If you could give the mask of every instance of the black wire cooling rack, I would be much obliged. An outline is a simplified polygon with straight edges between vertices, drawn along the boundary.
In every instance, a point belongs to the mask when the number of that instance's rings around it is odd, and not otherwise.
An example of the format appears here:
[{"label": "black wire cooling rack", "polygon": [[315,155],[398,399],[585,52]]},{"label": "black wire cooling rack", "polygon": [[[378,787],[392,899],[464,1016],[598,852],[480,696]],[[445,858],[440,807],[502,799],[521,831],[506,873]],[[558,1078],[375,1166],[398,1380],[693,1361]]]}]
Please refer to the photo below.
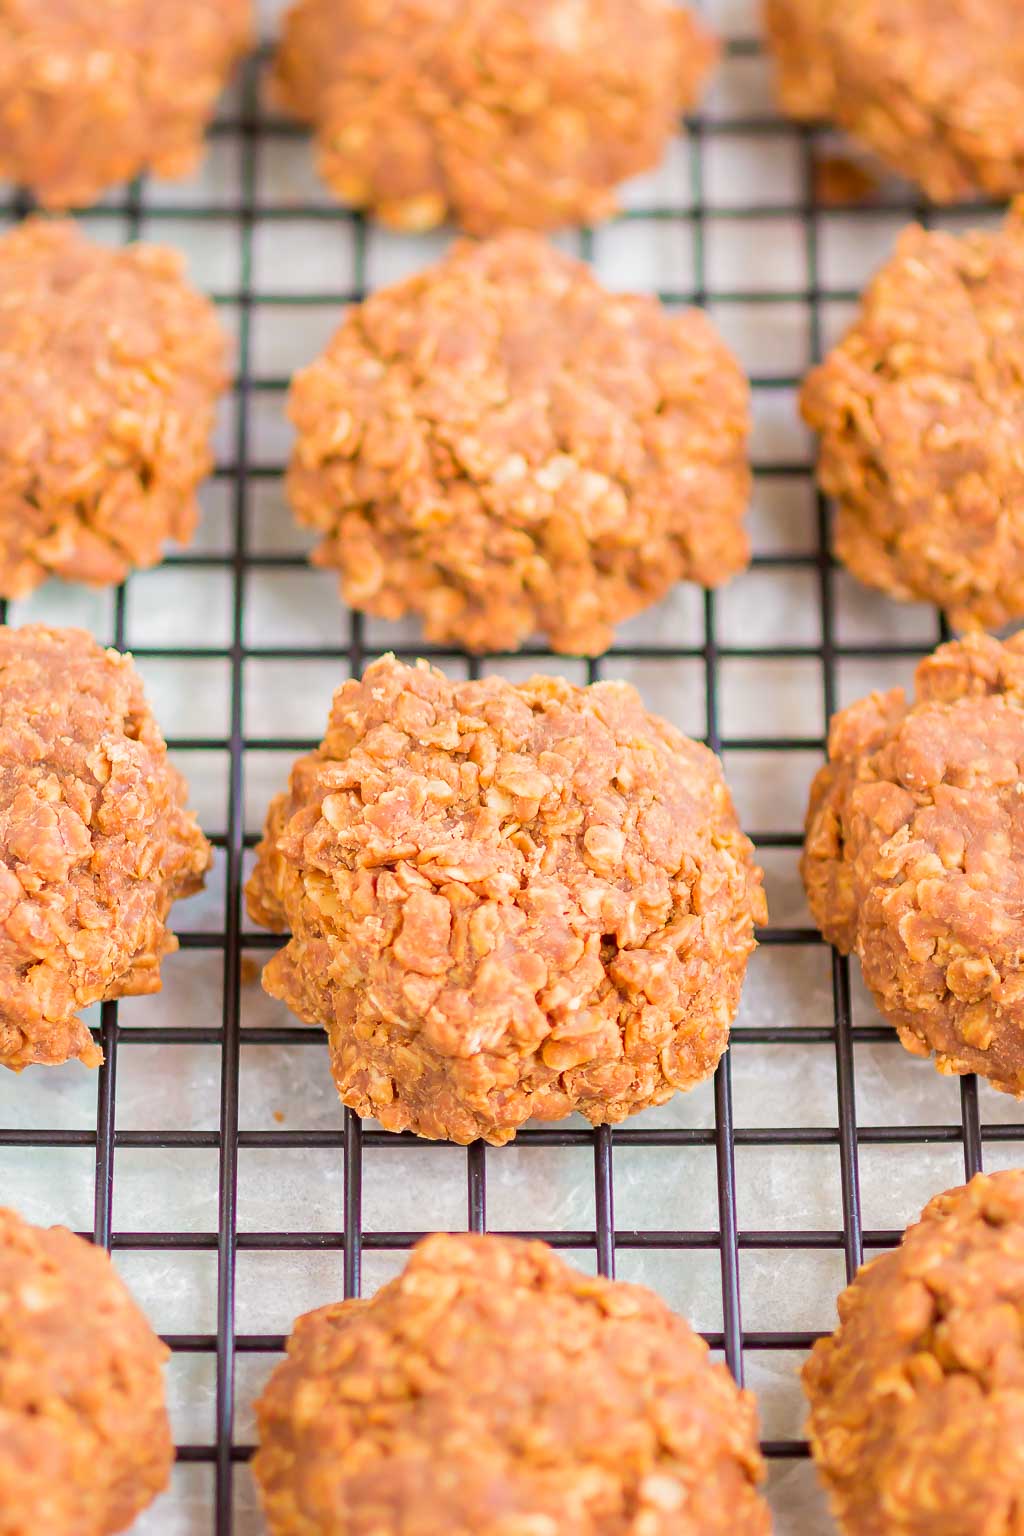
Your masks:
[{"label": "black wire cooling rack", "polygon": [[[171,1351],[215,1358],[215,1421],[211,1442],[178,1445],[179,1465],[212,1465],[209,1500],[190,1507],[172,1529],[242,1536],[235,1484],[252,1450],[236,1436],[236,1364],[246,1355],[274,1356],[284,1345],[281,1335],[249,1334],[236,1330],[236,1259],[241,1252],[325,1250],[338,1256],[338,1290],[358,1294],[364,1253],[406,1250],[422,1233],[366,1231],[363,1226],[364,1152],[395,1142],[346,1111],[337,1130],[239,1129],[241,1047],[305,1046],[323,1052],[321,1033],[300,1026],[248,1027],[242,1019],[243,950],[270,949],[278,940],[242,929],[243,862],[256,836],[246,830],[243,789],[247,752],[296,748],[285,735],[254,737],[246,732],[243,686],[251,662],[321,659],[357,673],[376,650],[359,616],[344,614],[336,643],[266,646],[251,642],[246,624],[247,582],[253,572],[305,567],[303,556],[260,553],[251,543],[251,497],[260,480],[279,480],[284,465],[268,463],[254,450],[254,402],[261,391],[280,391],[286,379],[257,377],[253,364],[253,316],[272,299],[258,285],[253,254],[258,227],[280,218],[346,222],[353,232],[354,279],[347,291],[272,295],[275,305],[336,305],[362,297],[367,285],[367,232],[358,218],[329,205],[274,204],[258,194],[258,166],[268,146],[302,131],[265,113],[260,103],[261,56],[245,69],[237,107],[214,127],[214,137],[239,145],[238,193],[230,205],[162,205],[136,187],[92,212],[96,221],[117,221],[124,234],[159,236],[161,221],[231,220],[241,246],[240,286],[216,297],[238,313],[238,369],[230,454],[215,472],[230,500],[230,552],[173,554],[169,565],[224,570],[230,585],[230,636],[225,646],[132,646],[141,661],[219,657],[230,670],[230,714],[224,740],[180,737],[171,742],[178,756],[219,746],[228,760],[226,823],[211,832],[226,879],[225,919],[218,930],[181,933],[183,949],[212,951],[223,961],[223,1016],[218,1026],[202,1027],[183,1021],[164,1028],[118,1022],[118,1004],[104,1005],[96,1032],[106,1058],[97,1078],[95,1129],[11,1128],[4,1111],[18,1087],[0,1083],[0,1175],[6,1150],[77,1148],[95,1150],[94,1239],[115,1253],[202,1249],[217,1255],[216,1331],[168,1334]],[[834,1050],[836,1081],[834,1126],[736,1126],[729,1053],[714,1080],[713,1126],[651,1129],[639,1123],[593,1130],[561,1126],[525,1129],[518,1146],[593,1149],[594,1222],[539,1234],[560,1249],[589,1250],[602,1274],[614,1275],[617,1254],[658,1251],[677,1255],[681,1266],[699,1249],[719,1256],[722,1327],[705,1335],[741,1382],[746,1361],[761,1352],[802,1353],[817,1335],[811,1331],[758,1331],[744,1328],[741,1254],[838,1250],[850,1276],[865,1253],[897,1241],[897,1230],[864,1229],[857,1162],[862,1148],[959,1143],[967,1176],[982,1166],[983,1141],[1024,1141],[1024,1124],[981,1122],[976,1082],[961,1080],[958,1124],[858,1124],[854,1046],[893,1038],[881,1023],[855,1024],[847,963],[831,955],[831,1015],[797,1023],[737,1025],[733,1043],[786,1046],[793,1058],[793,1093],[800,1094],[799,1051],[817,1045]],[[822,353],[825,306],[854,301],[856,293],[824,285],[813,187],[821,135],[765,115],[718,114],[688,124],[690,195],[685,206],[648,206],[621,217],[684,223],[692,234],[693,278],[660,295],[665,301],[798,306],[813,358]],[[809,573],[820,610],[820,644],[742,645],[719,643],[715,593],[703,596],[703,637],[698,644],[623,646],[587,666],[591,680],[639,657],[700,665],[705,678],[705,740],[726,754],[822,752],[822,738],[729,736],[722,732],[720,702],[721,666],[737,659],[819,662],[825,720],[836,708],[838,667],[848,657],[870,663],[917,656],[943,635],[937,621],[931,641],[842,643],[836,633],[836,574],[828,554],[827,508],[816,499],[816,550],[758,554],[754,569],[803,568]],[[118,1058],[137,1045],[207,1044],[220,1050],[219,1123],[215,1130],[122,1130],[116,1124]],[[113,1219],[115,1152],[124,1149],[205,1149],[218,1158],[217,1230],[124,1231]],[[343,1164],[343,1202],[336,1231],[239,1231],[237,1200],[240,1151],[253,1149],[332,1152]],[[838,1148],[843,1226],[834,1230],[747,1227],[738,1221],[737,1148]],[[717,1223],[704,1230],[640,1230],[615,1225],[615,1155],[631,1147],[707,1148],[716,1163]],[[769,291],[722,288],[710,270],[706,223],[715,220],[797,220],[803,233],[806,284]],[[704,194],[704,151],[717,134],[745,141],[784,135],[799,153],[801,191],[777,203],[712,208]],[[488,1226],[488,1170],[503,1153],[475,1145],[465,1153],[465,1224],[474,1231]],[[769,926],[760,936],[761,945],[789,949],[822,944],[810,927]],[[772,832],[748,826],[760,850],[780,850],[796,861],[800,827]],[[758,477],[809,481],[810,464],[803,460],[756,464]],[[119,647],[133,645],[124,588],[115,595],[111,639]],[[794,1437],[764,1443],[770,1462],[806,1457],[806,1444]],[[402,646],[399,654],[481,668],[447,649]],[[757,59],[758,43],[736,37],[729,43],[727,65]],[[782,374],[755,377],[753,391],[794,390],[799,377]],[[922,210],[907,199],[885,203],[887,213],[921,216]],[[4,1176],[0,1194],[18,1204],[18,1177]],[[28,204],[17,198],[0,210],[8,219],[24,214]],[[525,655],[556,670],[565,664],[537,649]],[[164,1531],[157,1504],[146,1529]],[[849,208],[852,221],[872,210]]]}]

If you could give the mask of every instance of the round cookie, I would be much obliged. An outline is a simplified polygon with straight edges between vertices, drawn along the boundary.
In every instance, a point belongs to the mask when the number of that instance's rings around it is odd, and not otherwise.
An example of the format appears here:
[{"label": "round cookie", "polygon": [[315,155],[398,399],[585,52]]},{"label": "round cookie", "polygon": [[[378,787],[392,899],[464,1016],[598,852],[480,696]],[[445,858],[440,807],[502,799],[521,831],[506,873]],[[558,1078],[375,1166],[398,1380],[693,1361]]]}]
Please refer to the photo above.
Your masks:
[{"label": "round cookie", "polygon": [[907,700],[902,689],[872,695],[837,714],[831,722],[827,764],[817,774],[811,793],[802,870],[813,918],[830,944],[857,956],[880,1013],[895,1026],[903,1045],[917,1056],[933,1053],[940,1072],[979,1072],[1006,1092],[1024,1096],[1024,684],[1024,631],[1005,643],[979,633],[941,647],[917,667],[915,695]]},{"label": "round cookie", "polygon": [[393,1129],[465,1143],[480,1137],[501,1145],[529,1118],[558,1119],[578,1110],[595,1124],[618,1121],[708,1077],[726,1047],[756,924],[767,919],[761,880],[714,755],[644,709],[634,688],[610,681],[582,689],[556,678],[453,682],[423,663],[411,668],[387,656],[338,689],[322,747],[295,763],[288,790],[273,800],[247,896],[254,921],[293,936],[265,967],[262,984],[303,1019],[328,1029],[333,1074],[343,1103]]},{"label": "round cookie", "polygon": [[401,230],[424,230],[449,220],[478,235],[511,226],[541,228],[596,221],[615,210],[615,185],[657,164],[683,110],[693,105],[718,49],[693,14],[659,0],[433,0],[428,7],[414,0],[298,0],[287,15],[273,74],[275,96],[286,110],[315,127],[319,169],[327,185],[344,201]]},{"label": "round cookie", "polygon": [[135,1304],[105,1252],[63,1228],[39,1229],[0,1207],[0,1536],[103,1536],[124,1530],[168,1483],[173,1456],[162,1369],[168,1353]]},{"label": "round cookie", "polygon": [[516,648],[539,630],[559,652],[595,654],[608,648],[615,625],[660,599],[681,579],[717,586],[747,565],[750,551],[742,521],[749,495],[747,384],[737,363],[701,311],[667,312],[653,298],[608,293],[589,269],[530,234],[518,232],[482,244],[458,243],[441,263],[350,308],[324,355],[293,380],[289,409],[298,434],[287,483],[295,516],[322,535],[315,562],[339,569],[345,602],[388,620],[419,613],[427,639],[480,651]]},{"label": "round cookie", "polygon": [[157,564],[167,540],[188,541],[197,521],[196,490],[213,465],[210,443],[217,398],[226,385],[226,341],[211,303],[186,283],[181,257],[166,248],[141,245],[113,249],[91,243],[73,223],[30,219],[0,240],[0,598],[24,598],[51,574],[101,586],[123,581],[132,568]]},{"label": "round cookie", "polygon": [[820,436],[819,479],[838,506],[835,534],[836,553],[859,579],[899,599],[929,601],[943,608],[955,627],[997,627],[1024,615],[1024,467],[1019,448],[1024,429],[1024,203],[1020,203],[1000,230],[958,236],[911,227],[903,233],[894,255],[867,288],[860,314],[840,344],[807,379],[802,396],[803,417]]},{"label": "round cookie", "polygon": [[20,629],[0,627],[0,1065],[18,1070],[33,1063],[58,1064],[76,1056],[92,1067],[103,1058],[77,1013],[94,1002],[159,991],[161,958],[178,947],[165,922],[172,902],[199,890],[212,853],[192,814],[185,809],[187,785],[171,764],[131,658],[102,648],[85,631],[28,626]]},{"label": "round cookie", "polygon": [[875,152],[890,169],[919,184],[933,201],[948,202],[981,191],[1002,199],[1024,190],[1024,11],[1017,0],[763,0],[767,37],[777,59],[779,92],[783,109],[799,119],[831,119]]},{"label": "round cookie", "polygon": [[763,1477],[753,1397],[739,1390],[723,1365],[710,1363],[706,1344],[650,1290],[575,1272],[544,1244],[494,1236],[434,1235],[417,1245],[402,1274],[367,1301],[346,1301],[299,1318],[287,1351],[257,1406],[260,1444],[252,1466],[273,1536],[394,1536],[413,1530],[424,1536],[768,1536],[771,1517],[756,1487]]},{"label": "round cookie", "polygon": [[250,43],[251,0],[81,0],[0,0],[0,177],[26,186],[46,208],[86,206],[109,188],[147,171],[164,178],[189,175],[202,152],[204,132],[230,71]]},{"label": "round cookie", "polygon": [[1006,1536],[1018,1529],[1024,1498],[1024,1346],[1020,1319],[1024,1311],[1024,1170],[976,1176],[969,1184],[933,1198],[896,1247],[864,1266],[838,1300],[839,1325],[834,1335],[818,1341],[803,1369],[803,1382],[810,1406],[808,1429],[812,1450],[843,1536],[964,1536],[967,1532]]}]

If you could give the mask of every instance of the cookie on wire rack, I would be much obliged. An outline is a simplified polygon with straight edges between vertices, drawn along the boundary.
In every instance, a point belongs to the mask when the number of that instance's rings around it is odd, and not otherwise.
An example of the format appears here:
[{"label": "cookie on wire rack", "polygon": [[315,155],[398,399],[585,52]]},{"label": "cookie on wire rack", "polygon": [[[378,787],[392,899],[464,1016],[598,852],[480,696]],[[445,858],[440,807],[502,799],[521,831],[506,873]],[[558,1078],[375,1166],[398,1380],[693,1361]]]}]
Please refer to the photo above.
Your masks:
[{"label": "cookie on wire rack", "polygon": [[272,93],[286,110],[314,126],[319,168],[327,184],[342,200],[401,230],[424,230],[450,220],[476,235],[511,226],[541,228],[596,221],[615,211],[615,185],[657,164],[683,111],[694,105],[718,48],[693,13],[660,0],[431,0],[297,0],[288,13],[272,76]]},{"label": "cookie on wire rack", "polygon": [[4,0],[0,5],[0,178],[26,186],[44,207],[66,209],[88,205],[109,189],[146,172],[172,179],[189,175],[202,153],[204,133],[220,92],[251,39],[253,0],[64,0]]},{"label": "cookie on wire rack", "polygon": [[843,1536],[965,1536],[970,1533],[1010,1536],[1019,1529],[1024,1496],[1022,1384],[1024,1380],[1024,1169],[977,1176],[967,1185],[933,1197],[897,1247],[866,1264],[838,1299],[838,1329],[815,1345],[803,1370],[811,1448]]},{"label": "cookie on wire rack", "polygon": [[161,959],[178,947],[166,921],[174,900],[198,892],[211,859],[210,846],[186,806],[187,784],[172,765],[130,656],[103,649],[85,630],[0,627],[0,1066],[18,1070],[35,1063],[53,1065],[75,1058],[95,1067],[103,1057],[78,1014],[94,1002],[159,991]]},{"label": "cookie on wire rack", "polygon": [[783,109],[798,119],[831,119],[872,150],[892,170],[919,184],[935,202],[950,202],[980,191],[1001,199],[1024,191],[1024,10],[1018,0],[763,0],[767,38],[777,60],[779,95]]},{"label": "cookie on wire rack", "polygon": [[188,542],[198,519],[197,489],[214,464],[210,443],[218,398],[227,385],[227,340],[211,303],[187,283],[182,257],[168,248],[141,244],[115,249],[93,243],[73,222],[31,218],[0,238],[0,588],[0,598],[23,599],[51,575],[99,586],[122,582],[133,568],[156,565],[168,541]]},{"label": "cookie on wire rack", "polygon": [[803,384],[801,411],[820,439],[819,480],[836,502],[835,546],[838,556],[860,580],[898,599],[927,601],[943,608],[954,627],[999,627],[1024,616],[1024,461],[1019,448],[1024,431],[1024,200],[1019,200],[1001,228],[958,235],[911,226],[902,234],[895,252],[869,285],[859,312],[841,342]]},{"label": "cookie on wire rack", "polygon": [[739,366],[702,311],[669,312],[652,297],[609,293],[586,265],[557,251],[539,236],[519,232],[478,244],[461,241],[441,262],[349,309],[323,356],[294,377],[289,408],[297,436],[286,484],[295,516],[322,536],[314,561],[339,570],[345,602],[385,619],[421,615],[427,640],[483,651],[517,648],[539,631],[558,652],[598,654],[612,642],[615,626],[656,602],[681,580],[719,586],[750,562],[744,517],[750,490],[748,386]]},{"label": "cookie on wire rack", "polygon": [[811,792],[802,869],[812,915],[829,943],[860,958],[865,981],[882,1015],[894,1025],[903,1045],[915,1055],[932,1056],[943,1073],[981,1073],[999,1089],[1024,1097],[1024,696],[1024,631],[1005,643],[979,633],[942,646],[919,665],[911,698],[901,688],[874,694],[839,712],[830,723],[827,764],[817,773]]},{"label": "cookie on wire rack", "polygon": [[297,1320],[286,1354],[256,1406],[260,1443],[252,1467],[273,1536],[502,1536],[769,1536],[771,1520],[758,1486],[764,1477],[753,1396],[738,1389],[724,1365],[710,1362],[706,1344],[650,1290],[576,1272],[543,1243],[496,1236],[433,1235],[416,1246],[402,1273],[372,1298],[328,1305]]},{"label": "cookie on wire rack", "polygon": [[725,1050],[757,924],[767,920],[761,877],[714,755],[644,709],[637,692],[624,683],[602,682],[585,689],[542,675],[516,686],[501,677],[458,683],[422,663],[413,668],[386,656],[337,690],[324,743],[293,766],[288,789],[273,800],[247,894],[254,921],[292,937],[263,970],[263,986],[302,1018],[327,1029],[334,1077],[342,1102],[395,1132],[408,1129],[428,1138],[505,1143],[528,1118],[559,1119],[577,1110],[596,1124],[615,1122],[707,1079]]},{"label": "cookie on wire rack", "polygon": [[0,1536],[109,1536],[125,1529],[168,1483],[174,1453],[165,1400],[163,1366],[169,1354],[132,1299],[105,1252],[59,1226],[41,1230],[0,1206]]}]

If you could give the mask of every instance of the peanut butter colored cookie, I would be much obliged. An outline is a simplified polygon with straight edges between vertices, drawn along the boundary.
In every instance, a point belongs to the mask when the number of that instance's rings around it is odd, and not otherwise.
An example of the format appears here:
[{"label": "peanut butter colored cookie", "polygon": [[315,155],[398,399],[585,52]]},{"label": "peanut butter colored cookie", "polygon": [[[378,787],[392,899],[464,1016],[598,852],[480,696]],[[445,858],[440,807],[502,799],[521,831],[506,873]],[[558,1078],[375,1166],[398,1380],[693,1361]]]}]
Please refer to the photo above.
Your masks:
[{"label": "peanut butter colored cookie", "polygon": [[0,1207],[0,1536],[106,1536],[124,1530],[167,1484],[173,1456],[162,1369],[168,1353],[134,1303],[105,1252],[62,1228],[39,1229]]},{"label": "peanut butter colored cookie", "polygon": [[753,1398],[738,1389],[723,1365],[710,1363],[705,1343],[654,1294],[641,1287],[580,1275],[543,1244],[493,1236],[432,1236],[418,1244],[401,1275],[367,1301],[344,1301],[299,1318],[287,1351],[257,1407],[261,1444],[252,1466],[273,1536],[524,1536],[766,1536],[771,1518],[757,1487],[763,1476]]},{"label": "peanut butter colored cookie", "polygon": [[812,1450],[841,1531],[849,1536],[1017,1536],[1024,1499],[1024,1346],[1021,1319],[1024,1309],[1024,1170],[976,1176],[969,1184],[933,1198],[899,1244],[862,1268],[838,1300],[839,1326],[831,1337],[817,1341],[802,1374],[810,1410],[808,1428]]},{"label": "peanut butter colored cookie", "polygon": [[460,243],[440,263],[350,309],[324,355],[293,381],[289,410],[298,432],[287,487],[296,517],[322,535],[315,562],[339,569],[345,601],[385,619],[421,614],[427,639],[480,651],[516,648],[540,630],[557,651],[597,654],[609,646],[616,625],[662,598],[681,579],[716,587],[747,565],[750,553],[743,521],[749,493],[747,384],[738,365],[701,311],[666,312],[653,298],[607,293],[586,265],[564,256],[537,236],[517,232],[482,244]]},{"label": "peanut butter colored cookie", "polygon": [[919,665],[912,699],[900,689],[873,695],[838,713],[830,723],[828,764],[816,776],[808,810],[803,872],[812,914],[826,938],[843,952],[857,954],[876,1004],[914,1055],[933,1054],[940,1072],[979,1072],[1005,1092],[1024,1094],[1024,632],[1005,643],[977,634],[943,646]]},{"label": "peanut butter colored cookie", "polygon": [[76,1057],[92,1067],[103,1058],[77,1014],[94,1002],[160,990],[160,959],[178,946],[165,923],[173,900],[200,890],[211,851],[186,803],[187,785],[171,764],[130,656],[103,649],[85,631],[28,626],[19,630],[0,626],[0,1065],[18,1070],[33,1063],[57,1064]]},{"label": "peanut butter colored cookie", "polygon": [[181,257],[167,248],[138,245],[116,250],[91,243],[73,223],[30,219],[0,241],[0,597],[23,598],[51,575],[101,586],[123,581],[132,568],[157,564],[168,540],[188,541],[197,521],[196,490],[213,465],[210,441],[218,396],[225,387],[227,342],[212,305],[186,283]]},{"label": "peanut butter colored cookie", "polygon": [[412,668],[386,656],[337,691],[323,745],[294,765],[288,790],[272,802],[248,895],[250,915],[260,924],[293,936],[264,969],[264,987],[304,1019],[328,1030],[334,1077],[343,1102],[391,1130],[456,1141],[508,1142],[527,1118],[559,1119],[577,1109],[595,1124],[614,1122],[700,1082],[713,1071],[727,1043],[756,923],[766,920],[761,880],[714,755],[644,709],[635,689],[611,681],[584,689],[544,676],[516,686],[500,677],[456,683],[422,663]]},{"label": "peanut butter colored cookie", "polygon": [[0,0],[0,177],[26,186],[46,208],[71,208],[91,203],[109,188],[147,171],[164,178],[189,175],[202,153],[204,133],[223,85],[250,41],[252,0],[27,0]]},{"label": "peanut butter colored cookie", "polygon": [[1018,0],[763,0],[767,35],[777,57],[782,108],[799,119],[831,119],[873,150],[890,169],[920,184],[933,200],[944,203],[981,191],[1002,199],[1024,190],[1024,12]]},{"label": "peanut butter colored cookie", "polygon": [[718,49],[694,15],[663,0],[431,0],[297,0],[288,14],[273,74],[273,90],[285,109],[314,126],[320,174],[339,198],[402,230],[423,230],[449,220],[478,235],[509,226],[540,228],[595,221],[614,211],[616,184],[657,164],[683,110],[693,105]]},{"label": "peanut butter colored cookie", "polygon": [[955,235],[911,226],[866,292],[860,313],[839,345],[805,383],[801,402],[806,421],[820,436],[819,482],[837,502],[835,545],[839,557],[863,581],[899,599],[928,601],[944,608],[953,626],[995,628],[1024,615],[1024,462],[1019,448],[1024,431],[1024,203],[1016,204],[1002,230]]}]

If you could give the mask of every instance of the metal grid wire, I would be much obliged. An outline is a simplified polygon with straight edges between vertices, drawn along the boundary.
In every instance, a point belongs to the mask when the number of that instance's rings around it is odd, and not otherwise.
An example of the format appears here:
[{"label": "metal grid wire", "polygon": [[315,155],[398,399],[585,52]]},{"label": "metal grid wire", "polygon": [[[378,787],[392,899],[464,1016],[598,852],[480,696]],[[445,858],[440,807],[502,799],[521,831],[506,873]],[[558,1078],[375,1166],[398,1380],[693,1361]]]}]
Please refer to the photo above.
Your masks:
[{"label": "metal grid wire", "polygon": [[[212,1435],[178,1447],[179,1468],[202,1467],[209,1473],[168,1517],[159,1503],[144,1521],[145,1529],[236,1536],[261,1527],[248,1498],[235,1489],[252,1449],[236,1431],[236,1384],[240,1367],[252,1356],[261,1377],[284,1344],[282,1333],[240,1331],[235,1322],[238,1257],[257,1253],[326,1254],[335,1266],[335,1293],[358,1294],[365,1258],[381,1253],[400,1256],[422,1233],[410,1230],[367,1230],[363,1218],[365,1158],[397,1141],[345,1111],[343,1125],[314,1130],[240,1129],[240,1054],[286,1047],[323,1054],[322,1035],[293,1023],[247,1024],[242,951],[268,950],[279,940],[243,929],[243,868],[256,834],[245,821],[244,776],[251,753],[281,752],[279,782],[289,755],[310,744],[283,733],[253,735],[246,724],[246,669],[257,663],[322,661],[356,673],[379,648],[358,615],[344,614],[336,640],[268,645],[253,642],[247,612],[252,575],[306,569],[303,553],[266,553],[252,539],[253,500],[262,481],[278,483],[284,464],[265,462],[255,438],[260,394],[276,397],[288,380],[259,374],[253,364],[253,320],[264,306],[336,306],[367,291],[367,231],[359,219],[332,206],[270,201],[258,192],[261,158],[301,131],[263,113],[259,87],[262,59],[248,64],[236,108],[214,128],[215,142],[238,147],[237,190],[230,203],[164,203],[138,187],[92,212],[93,227],[115,239],[213,219],[231,222],[240,244],[240,284],[216,297],[238,317],[238,356],[234,419],[215,480],[227,502],[228,548],[172,554],[167,570],[225,572],[231,597],[225,643],[134,644],[126,589],[114,595],[108,640],[134,649],[141,665],[220,659],[230,674],[227,728],[224,735],[172,735],[172,751],[190,773],[190,755],[220,751],[227,775],[225,818],[212,832],[225,882],[223,920],[181,933],[182,952],[207,952],[223,965],[222,1018],[203,1026],[186,1017],[149,1027],[114,1003],[103,1006],[95,1030],[106,1057],[95,1084],[95,1125],[22,1124],[14,1112],[21,1085],[0,1084],[0,1195],[17,1205],[49,1149],[94,1152],[92,1236],[116,1256],[208,1253],[216,1260],[215,1327],[164,1334],[176,1358],[199,1355],[214,1362]],[[743,1260],[750,1253],[769,1265],[792,1254],[825,1250],[840,1254],[849,1277],[865,1253],[895,1242],[899,1229],[864,1226],[858,1163],[866,1147],[899,1151],[928,1144],[960,1147],[967,1176],[982,1166],[983,1143],[1024,1141],[1024,1126],[1000,1115],[983,1125],[975,1080],[959,1083],[959,1115],[937,1124],[858,1122],[855,1047],[893,1040],[880,1021],[856,1023],[847,963],[831,955],[831,1013],[738,1025],[714,1081],[711,1123],[681,1126],[635,1122],[595,1131],[562,1125],[523,1130],[517,1147],[592,1151],[592,1219],[569,1223],[537,1233],[558,1247],[589,1255],[608,1276],[631,1255],[664,1254],[683,1269],[704,1251],[720,1266],[721,1324],[705,1333],[741,1382],[759,1359],[777,1352],[797,1359],[818,1334],[811,1328],[744,1327]],[[854,289],[825,285],[813,188],[821,134],[781,123],[771,113],[705,115],[688,126],[689,198],[631,210],[622,219],[682,226],[692,234],[693,272],[660,295],[667,302],[795,307],[812,358],[822,354],[828,309],[854,301]],[[644,660],[703,670],[705,740],[734,765],[744,753],[765,754],[761,772],[782,775],[824,749],[822,735],[737,735],[723,730],[722,669],[737,661],[817,664],[823,720],[838,706],[842,663],[909,663],[942,636],[941,625],[920,638],[840,640],[836,625],[837,574],[827,554],[827,508],[815,499],[813,549],[774,548],[755,557],[754,572],[805,571],[821,621],[815,643],[724,643],[719,637],[719,596],[704,594],[700,637],[689,643],[620,644],[586,669],[590,680]],[[208,1046],[218,1053],[217,1123],[209,1129],[124,1129],[117,1126],[118,1078],[126,1053],[144,1047]],[[216,1227],[133,1231],[114,1220],[115,1161],[122,1152],[204,1151],[217,1160]],[[342,1164],[342,1198],[332,1230],[249,1230],[238,1212],[239,1157],[258,1149],[277,1155],[325,1153]],[[713,1158],[716,1219],[691,1229],[616,1224],[615,1167],[634,1148],[703,1149]],[[841,1223],[827,1228],[741,1222],[738,1158],[788,1148],[804,1159],[817,1147],[838,1153]],[[794,1098],[802,1093],[802,1055],[816,1045],[834,1053],[834,1124],[737,1124],[732,1084],[736,1055],[756,1046],[785,1047]],[[353,279],[341,291],[270,293],[258,280],[253,248],[260,228],[299,215],[323,228],[343,223],[352,233]],[[778,288],[730,287],[711,280],[710,218],[762,230],[775,219],[798,222],[807,281]],[[714,206],[705,195],[706,152],[717,137],[746,145],[770,136],[796,146],[799,188],[773,204]],[[464,1222],[473,1231],[488,1227],[488,1177],[506,1153],[474,1145],[464,1155]],[[805,918],[801,925],[774,923],[759,936],[766,951],[824,948]],[[781,830],[747,826],[762,854],[795,864],[801,831],[795,823]],[[810,463],[804,458],[758,462],[758,482],[809,483]],[[765,1441],[769,1461],[789,1464],[806,1456],[806,1444],[793,1434]],[[447,649],[410,644],[397,649],[479,672],[481,666]],[[756,376],[753,396],[796,390],[796,371]],[[756,40],[736,36],[729,41],[727,67],[742,68],[759,55]],[[920,210],[899,196],[884,206],[896,222]],[[801,1533],[821,1526],[787,1512],[778,1529]],[[559,671],[566,663],[531,649],[526,656]],[[15,198],[0,213],[13,220],[28,206]],[[152,1085],[159,1127],[163,1078]],[[869,219],[872,209],[850,208],[846,220]],[[424,1231],[436,1216],[424,1209]]]}]

